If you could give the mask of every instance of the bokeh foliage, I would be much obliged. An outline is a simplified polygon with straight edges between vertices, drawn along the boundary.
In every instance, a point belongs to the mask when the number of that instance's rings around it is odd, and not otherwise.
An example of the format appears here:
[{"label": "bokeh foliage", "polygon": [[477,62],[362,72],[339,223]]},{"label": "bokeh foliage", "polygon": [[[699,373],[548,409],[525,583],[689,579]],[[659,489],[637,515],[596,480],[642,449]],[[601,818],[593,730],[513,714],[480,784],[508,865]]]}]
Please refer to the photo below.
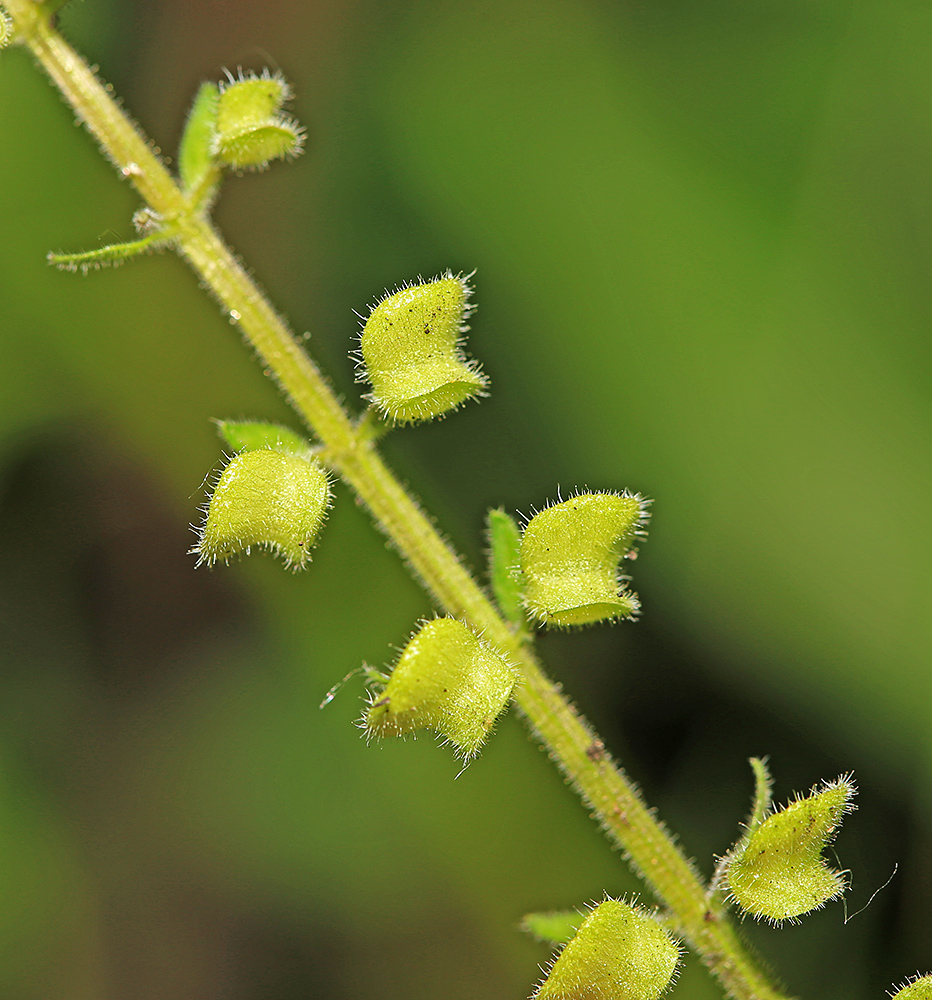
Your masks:
[{"label": "bokeh foliage", "polygon": [[[298,93],[294,111],[310,132],[304,160],[226,184],[217,213],[232,240],[350,400],[356,311],[404,279],[478,267],[471,349],[492,379],[492,397],[439,424],[390,436],[385,451],[476,566],[486,507],[539,508],[560,486],[635,490],[655,498],[651,536],[634,568],[645,616],[638,624],[545,639],[545,656],[703,868],[733,841],[751,789],[746,756],[770,753],[779,797],[851,768],[863,792],[836,848],[853,875],[853,910],[900,864],[894,883],[848,926],[835,905],[792,929],[746,928],[799,995],[865,1000],[932,961],[932,670],[930,666],[930,318],[932,314],[932,14],[923,3],[547,0],[189,4],[84,0],[63,10],[62,29],[105,74],[155,141],[172,154],[196,85],[223,66],[281,66]],[[635,884],[513,717],[465,774],[428,739],[366,750],[350,724],[359,711],[352,689],[318,713],[322,693],[361,660],[383,665],[429,605],[342,489],[310,569],[296,580],[267,559],[195,574],[187,549],[203,476],[220,459],[210,417],[293,418],[231,329],[173,256],[155,256],[81,279],[47,269],[44,254],[128,238],[135,202],[21,51],[0,55],[0,433],[1,879],[0,992],[14,1000],[40,999],[526,996],[546,955],[515,931],[521,915],[623,893]],[[691,1000],[717,995],[690,966],[674,995]]]}]

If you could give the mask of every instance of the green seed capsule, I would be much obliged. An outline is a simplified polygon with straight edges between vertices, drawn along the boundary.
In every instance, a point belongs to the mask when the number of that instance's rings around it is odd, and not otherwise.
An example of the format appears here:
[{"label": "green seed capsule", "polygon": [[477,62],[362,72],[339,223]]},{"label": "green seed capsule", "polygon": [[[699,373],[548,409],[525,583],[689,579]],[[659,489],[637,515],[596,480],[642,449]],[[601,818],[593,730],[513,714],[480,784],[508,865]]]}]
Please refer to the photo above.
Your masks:
[{"label": "green seed capsule", "polygon": [[250,75],[228,82],[220,91],[216,111],[216,126],[212,152],[218,162],[235,169],[264,169],[272,159],[296,156],[301,150],[304,139],[303,130],[292,120],[280,114],[281,107],[292,95],[284,78],[266,73],[261,76]]},{"label": "green seed capsule", "polygon": [[280,118],[261,125],[245,129],[239,134],[228,134],[216,147],[219,160],[225,165],[237,170],[263,170],[275,159],[284,159],[296,156],[301,150],[304,140],[303,131],[292,119]]},{"label": "green seed capsule", "polygon": [[242,73],[238,79],[230,79],[222,85],[217,112],[217,131],[223,135],[239,132],[243,127],[260,124],[275,116],[293,95],[287,82],[278,74],[270,74],[267,70],[260,75]]},{"label": "green seed capsule", "polygon": [[555,961],[546,978],[534,995],[534,1000],[656,1000],[672,983],[679,959],[679,948],[662,925],[651,915],[624,902],[610,899],[599,904],[590,913]]},{"label": "green seed capsule", "polygon": [[902,986],[898,988],[897,992],[890,994],[892,1000],[932,1000],[932,975],[914,977]]},{"label": "green seed capsule", "polygon": [[388,417],[400,423],[424,421],[451,411],[473,396],[482,395],[488,383],[476,362],[465,358],[460,348],[466,318],[471,310],[468,301],[470,289],[465,280],[449,273],[435,280],[404,288],[386,297],[373,308],[361,334],[361,349],[364,371],[359,380],[368,380],[373,388],[369,397]]},{"label": "green seed capsule", "polygon": [[517,680],[516,670],[457,618],[438,618],[424,624],[407,644],[383,691],[376,695],[362,722],[368,737],[400,736],[426,728],[435,731],[454,747],[458,755],[468,759],[476,755],[487,737],[495,721],[509,703]]},{"label": "green seed capsule", "polygon": [[544,624],[570,626],[635,615],[639,608],[636,596],[625,589],[619,571],[619,562],[639,536],[643,536],[646,519],[645,501],[637,495],[602,493],[585,493],[546,508],[529,520],[522,537],[520,555],[524,602],[530,613]]},{"label": "green seed capsule", "polygon": [[296,455],[268,449],[245,451],[233,458],[223,471],[206,508],[206,517],[193,552],[199,555],[198,565],[224,561],[255,546],[268,549],[285,560],[285,565],[296,570],[304,567],[310,559],[310,551],[329,505],[330,491],[326,473],[317,463]]},{"label": "green seed capsule", "polygon": [[850,778],[844,776],[805,797],[798,799],[764,820],[745,837],[726,860],[723,869],[724,880],[732,898],[746,913],[776,923],[795,919],[820,907],[843,893],[846,887],[845,874],[829,868],[821,858],[822,851],[833,838],[845,814],[854,808],[850,802],[856,788]]}]

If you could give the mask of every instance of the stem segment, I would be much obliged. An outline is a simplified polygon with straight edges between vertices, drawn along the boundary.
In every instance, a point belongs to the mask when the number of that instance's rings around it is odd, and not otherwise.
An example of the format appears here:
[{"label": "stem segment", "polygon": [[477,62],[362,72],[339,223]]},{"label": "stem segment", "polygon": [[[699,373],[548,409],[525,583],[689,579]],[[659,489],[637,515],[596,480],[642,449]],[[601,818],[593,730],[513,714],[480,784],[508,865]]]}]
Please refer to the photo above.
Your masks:
[{"label": "stem segment", "polygon": [[195,212],[158,156],[83,60],[51,27],[46,9],[31,0],[4,0],[21,42],[28,47],[125,178],[129,179],[149,207],[171,223],[178,249],[246,337],[324,447],[321,456],[356,492],[416,575],[448,614],[469,620],[523,668],[523,680],[515,697],[528,723],[611,837],[669,910],[671,925],[700,956],[730,995],[741,1000],[789,1000],[768,981],[746,950],[716,896],[708,895],[699,876],[590,727],[552,681],[547,678],[530,650],[503,620],[457,556],[382,461],[370,434],[356,427],[323,376],[220,237],[204,212]]}]

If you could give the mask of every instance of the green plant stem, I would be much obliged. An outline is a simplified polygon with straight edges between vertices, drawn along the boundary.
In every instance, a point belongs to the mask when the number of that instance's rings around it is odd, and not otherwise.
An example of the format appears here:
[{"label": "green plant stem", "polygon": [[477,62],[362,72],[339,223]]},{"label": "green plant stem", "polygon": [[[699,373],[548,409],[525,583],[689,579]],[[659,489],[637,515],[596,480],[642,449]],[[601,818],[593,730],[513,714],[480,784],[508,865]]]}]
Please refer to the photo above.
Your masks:
[{"label": "green plant stem", "polygon": [[129,179],[152,210],[171,222],[177,247],[255,349],[268,373],[274,376],[322,444],[321,456],[355,491],[408,564],[446,613],[469,620],[522,667],[523,677],[516,700],[531,727],[611,837],[653,889],[669,913],[670,924],[700,956],[728,993],[739,1000],[788,1000],[767,979],[739,940],[719,901],[708,899],[701,879],[621,769],[612,762],[594,731],[541,669],[531,650],[508,627],[455,553],[383,463],[370,436],[353,422],[320,372],[217,233],[205,213],[195,213],[157,155],[85,63],[52,28],[46,11],[32,0],[4,0],[20,39],[32,52],[125,178]]}]

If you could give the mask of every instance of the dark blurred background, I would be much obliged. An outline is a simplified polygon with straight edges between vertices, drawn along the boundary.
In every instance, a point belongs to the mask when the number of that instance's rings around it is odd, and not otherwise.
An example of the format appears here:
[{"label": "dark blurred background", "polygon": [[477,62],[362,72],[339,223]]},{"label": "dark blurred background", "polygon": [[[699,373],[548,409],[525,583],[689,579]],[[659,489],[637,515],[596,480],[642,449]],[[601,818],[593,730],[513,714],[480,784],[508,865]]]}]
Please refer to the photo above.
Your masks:
[{"label": "dark blurred background", "polygon": [[[796,996],[868,1000],[932,961],[932,732],[929,323],[932,318],[932,10],[924,0],[871,4],[840,0],[463,0],[457,3],[372,0],[74,0],[60,24],[169,156],[198,82],[227,68],[281,68],[294,84],[309,147],[300,162],[227,182],[216,214],[228,236],[354,407],[359,403],[350,359],[360,312],[386,288],[420,274],[478,268],[471,350],[492,377],[493,396],[438,424],[395,433],[384,450],[474,567],[483,565],[482,517],[490,504],[526,511],[575,486],[636,490],[655,498],[652,535],[633,571],[646,612],[638,623],[541,638],[544,657],[705,873],[736,836],[751,795],[750,755],[770,754],[779,799],[852,769],[862,793],[835,846],[840,866],[851,869],[850,913],[900,866],[890,885],[846,925],[839,903],[782,931],[745,923],[744,930]],[[205,572],[187,554],[204,478],[221,456],[209,418],[250,416],[299,423],[179,260],[157,255],[83,278],[51,271],[44,254],[130,238],[136,201],[22,50],[0,54],[0,992],[6,1000],[394,1000],[526,997],[548,952],[516,930],[521,915],[636,890],[637,884],[513,715],[466,773],[430,738],[366,748],[352,724],[360,709],[358,680],[320,713],[323,692],[362,660],[383,665],[430,606],[342,487],[309,571],[294,578],[265,556]],[[689,961],[675,996],[712,1000],[720,991]]]}]

